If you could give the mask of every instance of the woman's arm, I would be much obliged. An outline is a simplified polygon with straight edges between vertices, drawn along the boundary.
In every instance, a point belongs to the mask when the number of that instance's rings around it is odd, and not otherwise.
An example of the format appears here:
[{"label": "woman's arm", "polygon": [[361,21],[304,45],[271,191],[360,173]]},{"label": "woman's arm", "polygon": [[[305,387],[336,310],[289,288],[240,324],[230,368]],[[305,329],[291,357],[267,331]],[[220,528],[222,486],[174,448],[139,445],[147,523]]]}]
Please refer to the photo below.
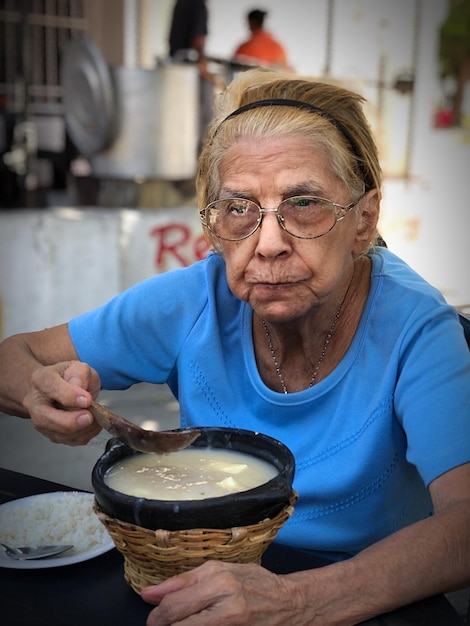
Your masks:
[{"label": "woman's arm", "polygon": [[359,621],[434,594],[464,587],[470,584],[470,462],[441,475],[429,487],[435,510],[435,515],[399,531],[366,549],[350,560],[328,567],[324,572],[329,578],[327,589],[336,586],[339,595],[331,598],[330,608],[345,618],[339,624],[355,624],[357,621],[349,621],[350,617]]},{"label": "woman's arm", "polygon": [[52,441],[66,443],[73,445],[84,444],[99,432],[99,427],[95,424],[91,415],[86,409],[100,390],[99,375],[87,365],[79,361],[67,328],[65,324],[38,332],[15,335],[0,343],[0,409],[7,413],[24,417],[30,417],[38,430]]},{"label": "woman's arm", "polygon": [[210,562],[194,570],[142,591],[144,600],[158,605],[149,615],[147,626],[167,626],[193,615],[191,624],[259,624],[304,626],[351,626],[372,617],[436,593],[449,591],[470,584],[470,462],[450,471],[435,480],[429,487],[435,508],[435,515],[410,526],[369,547],[353,558],[315,570],[277,576],[257,566],[236,565]]}]

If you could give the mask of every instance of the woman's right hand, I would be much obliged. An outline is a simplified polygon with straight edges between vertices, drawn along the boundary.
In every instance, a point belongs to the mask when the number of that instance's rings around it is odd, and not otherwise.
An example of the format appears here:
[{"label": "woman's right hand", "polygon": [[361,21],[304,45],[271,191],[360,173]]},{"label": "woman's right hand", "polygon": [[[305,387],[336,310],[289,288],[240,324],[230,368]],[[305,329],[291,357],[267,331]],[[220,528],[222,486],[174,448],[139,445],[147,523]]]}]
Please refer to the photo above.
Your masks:
[{"label": "woman's right hand", "polygon": [[66,361],[51,365],[38,367],[32,374],[30,387],[23,400],[23,404],[30,416],[36,429],[54,443],[61,443],[74,446],[79,445],[84,445],[100,432],[100,428],[87,409],[90,405],[92,399],[98,396],[100,388],[100,381],[98,373],[85,363],[78,361]]}]

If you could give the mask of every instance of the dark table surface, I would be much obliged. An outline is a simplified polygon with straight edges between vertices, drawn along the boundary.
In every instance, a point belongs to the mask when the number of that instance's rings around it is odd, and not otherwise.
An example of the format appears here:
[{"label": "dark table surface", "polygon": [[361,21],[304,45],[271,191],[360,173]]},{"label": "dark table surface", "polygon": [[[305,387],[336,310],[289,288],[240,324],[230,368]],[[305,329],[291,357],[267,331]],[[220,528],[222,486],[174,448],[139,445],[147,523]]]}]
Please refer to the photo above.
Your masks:
[{"label": "dark table surface", "polygon": [[[57,568],[25,570],[0,568],[0,623],[4,626],[144,626],[148,614],[151,609],[127,584],[123,576],[123,558],[114,548],[109,552],[84,562]],[[364,622],[368,626],[462,626],[464,622],[444,596],[438,595]],[[66,486],[0,468],[0,504],[19,498],[46,492],[69,490]],[[283,573],[325,565],[311,554],[273,543],[264,554],[263,565],[274,572]]]}]

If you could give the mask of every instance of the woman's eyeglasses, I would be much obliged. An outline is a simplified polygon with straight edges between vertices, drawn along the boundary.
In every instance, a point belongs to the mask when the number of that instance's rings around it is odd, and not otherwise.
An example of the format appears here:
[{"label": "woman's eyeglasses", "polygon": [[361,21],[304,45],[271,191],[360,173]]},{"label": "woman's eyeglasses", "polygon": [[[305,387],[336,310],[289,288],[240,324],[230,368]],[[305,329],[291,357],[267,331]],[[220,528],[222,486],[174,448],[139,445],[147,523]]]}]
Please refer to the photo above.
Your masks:
[{"label": "woman's eyeglasses", "polygon": [[346,215],[362,198],[346,206],[340,205],[324,198],[313,196],[295,196],[282,201],[277,208],[262,208],[257,203],[250,200],[239,198],[232,198],[216,200],[200,211],[200,217],[204,225],[217,237],[224,240],[233,241],[242,240],[250,236],[260,227],[264,213],[276,213],[281,228],[291,235],[301,239],[312,239],[320,237],[331,231],[337,222],[342,220]]}]

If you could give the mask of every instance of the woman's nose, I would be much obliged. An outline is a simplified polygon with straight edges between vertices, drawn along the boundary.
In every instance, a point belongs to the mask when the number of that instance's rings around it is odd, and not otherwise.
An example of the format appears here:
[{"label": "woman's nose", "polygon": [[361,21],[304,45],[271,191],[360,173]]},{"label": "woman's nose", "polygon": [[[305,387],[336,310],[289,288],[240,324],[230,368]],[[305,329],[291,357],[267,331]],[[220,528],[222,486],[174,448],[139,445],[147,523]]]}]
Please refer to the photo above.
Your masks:
[{"label": "woman's nose", "polygon": [[290,249],[289,235],[284,231],[279,222],[277,212],[269,212],[263,214],[262,220],[258,232],[257,252],[263,256],[268,257],[277,256],[286,252]]}]

